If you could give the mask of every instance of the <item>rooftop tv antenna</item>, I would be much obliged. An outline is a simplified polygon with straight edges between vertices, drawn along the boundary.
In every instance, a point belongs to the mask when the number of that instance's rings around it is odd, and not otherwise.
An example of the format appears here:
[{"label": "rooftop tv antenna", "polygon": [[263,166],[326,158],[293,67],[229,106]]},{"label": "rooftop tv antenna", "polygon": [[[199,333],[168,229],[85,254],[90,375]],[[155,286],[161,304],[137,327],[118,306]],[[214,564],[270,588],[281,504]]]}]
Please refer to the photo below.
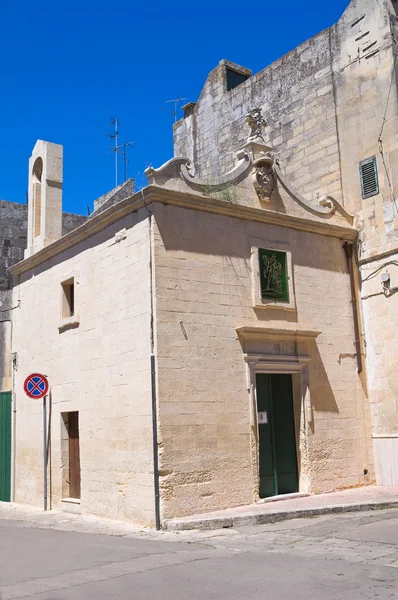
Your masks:
[{"label": "rooftop tv antenna", "polygon": [[135,144],[135,142],[128,142],[124,141],[123,143],[116,147],[115,148],[117,152],[121,151],[120,152],[123,157],[124,173],[124,178],[123,182],[127,181],[127,164],[130,162],[127,157],[127,148],[129,147],[133,147]]},{"label": "rooftop tv antenna", "polygon": [[177,122],[178,109],[180,105],[184,101],[188,99],[186,98],[180,98],[178,97],[172,100],[164,101],[167,103],[173,103],[174,105],[174,109],[172,110],[166,109],[162,109],[164,110],[171,113],[174,117],[174,122]]},{"label": "rooftop tv antenna", "polygon": [[115,153],[115,172],[116,188],[118,185],[118,151],[119,153],[118,137],[119,133],[118,128],[118,118],[114,118],[108,125],[109,127],[114,126],[114,133],[105,133],[104,135],[114,140],[114,146],[111,147],[111,151]]}]

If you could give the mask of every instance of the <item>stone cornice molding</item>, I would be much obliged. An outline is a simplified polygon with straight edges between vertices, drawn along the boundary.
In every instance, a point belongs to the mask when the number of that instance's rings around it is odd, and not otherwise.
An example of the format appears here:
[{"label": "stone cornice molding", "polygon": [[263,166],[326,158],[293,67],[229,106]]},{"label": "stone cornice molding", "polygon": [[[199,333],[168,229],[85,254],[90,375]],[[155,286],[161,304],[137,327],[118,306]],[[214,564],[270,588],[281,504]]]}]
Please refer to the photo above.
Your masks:
[{"label": "stone cornice molding", "polygon": [[244,354],[244,358],[249,371],[248,382],[252,380],[249,372],[286,373],[300,372],[311,360],[311,355],[309,351],[310,344],[320,335],[320,331],[270,328],[251,326],[243,326],[236,329]]},{"label": "stone cornice molding", "polygon": [[315,340],[321,333],[320,331],[312,330],[283,329],[275,328],[270,328],[251,326],[243,326],[235,329],[239,337],[246,340],[249,339],[277,339],[281,342],[294,341],[302,341]]},{"label": "stone cornice molding", "polygon": [[22,261],[8,269],[13,276],[21,274],[83,241],[88,238],[128,215],[146,207],[149,211],[149,206],[154,203],[159,203],[231,217],[272,225],[334,237],[346,241],[355,241],[357,237],[357,230],[353,227],[322,222],[262,209],[249,207],[207,197],[150,185],[132,196],[110,207],[87,221],[76,229]]}]

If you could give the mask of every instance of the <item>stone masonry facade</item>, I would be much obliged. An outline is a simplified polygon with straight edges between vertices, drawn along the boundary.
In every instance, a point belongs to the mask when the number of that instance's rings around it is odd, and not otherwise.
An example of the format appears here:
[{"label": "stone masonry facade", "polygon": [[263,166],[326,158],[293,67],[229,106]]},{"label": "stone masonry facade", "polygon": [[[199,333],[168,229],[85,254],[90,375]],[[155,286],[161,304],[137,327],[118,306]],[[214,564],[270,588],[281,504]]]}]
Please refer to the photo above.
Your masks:
[{"label": "stone masonry facade", "polygon": [[[298,471],[297,492],[319,493],[377,483],[388,485],[398,484],[397,316],[398,286],[397,204],[394,191],[398,174],[398,105],[395,67],[397,15],[391,0],[351,0],[340,21],[254,76],[248,69],[224,60],[210,73],[198,101],[185,106],[185,118],[174,125],[175,157],[158,169],[147,168],[148,186],[135,195],[132,181],[98,199],[93,215],[68,235],[60,235],[62,147],[38,141],[30,163],[28,253],[10,270],[14,283],[12,352],[19,362],[14,374],[15,440],[14,499],[39,506],[42,502],[41,405],[27,399],[21,390],[26,374],[45,369],[51,383],[48,467],[50,506],[159,526],[166,519],[241,505],[260,500],[260,440],[257,375],[291,375],[294,437]],[[285,254],[288,297],[285,303],[262,298],[260,249]],[[79,413],[80,497],[70,497],[71,447],[68,417],[72,413]],[[361,190],[360,163],[375,158],[379,188],[365,199]],[[41,231],[37,232],[37,205],[41,201]]]},{"label": "stone masonry facade", "polygon": [[[395,290],[398,285],[398,207],[397,203],[398,155],[397,45],[398,39],[397,4],[389,0],[352,0],[336,25],[320,33],[254,76],[247,69],[223,60],[210,74],[196,105],[188,104],[185,118],[177,123],[174,130],[175,156],[188,156],[198,176],[212,178],[219,172],[226,172],[232,167],[234,151],[243,145],[245,135],[244,116],[254,106],[260,106],[269,123],[268,138],[273,146],[282,169],[291,182],[306,198],[315,201],[326,194],[338,199],[349,212],[355,215],[358,229],[357,259],[360,269],[359,285],[363,320],[361,343],[367,371],[364,379],[372,408],[373,431],[379,484],[398,482],[398,402],[395,364],[398,359],[396,339],[398,306]],[[362,200],[359,162],[375,156],[379,182],[379,193]],[[233,90],[227,91],[226,71],[227,67],[249,77]],[[381,280],[383,272],[390,276],[389,289],[384,289]]]}]

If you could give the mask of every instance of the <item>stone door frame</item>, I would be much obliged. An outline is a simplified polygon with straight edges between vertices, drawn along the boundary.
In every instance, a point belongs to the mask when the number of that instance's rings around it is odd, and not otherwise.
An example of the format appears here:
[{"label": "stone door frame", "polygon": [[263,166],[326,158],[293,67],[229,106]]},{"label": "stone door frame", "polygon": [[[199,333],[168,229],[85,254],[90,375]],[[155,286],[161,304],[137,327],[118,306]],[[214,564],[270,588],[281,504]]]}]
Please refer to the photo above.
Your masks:
[{"label": "stone door frame", "polygon": [[244,351],[244,359],[246,363],[247,385],[249,400],[252,458],[252,468],[254,488],[256,492],[256,500],[259,500],[259,434],[257,416],[256,374],[288,374],[292,375],[294,409],[295,414],[296,446],[298,461],[299,492],[306,493],[311,491],[310,470],[309,441],[311,434],[310,424],[313,420],[309,381],[309,364],[311,360],[310,345],[320,333],[315,331],[282,330],[257,327],[243,327],[236,329]]}]

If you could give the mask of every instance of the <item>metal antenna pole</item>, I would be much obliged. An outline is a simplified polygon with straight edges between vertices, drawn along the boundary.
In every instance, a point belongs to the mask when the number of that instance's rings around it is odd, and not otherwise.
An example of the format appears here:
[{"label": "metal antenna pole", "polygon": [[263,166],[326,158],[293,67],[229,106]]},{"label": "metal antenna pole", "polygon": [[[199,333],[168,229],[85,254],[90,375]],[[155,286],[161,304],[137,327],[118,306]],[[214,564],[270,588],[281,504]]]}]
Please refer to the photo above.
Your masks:
[{"label": "metal antenna pole", "polygon": [[118,138],[119,133],[118,130],[118,118],[114,118],[109,124],[108,126],[110,126],[114,125],[114,133],[110,134],[107,133],[103,135],[105,135],[113,140],[114,140],[114,145],[115,146],[111,147],[111,151],[115,152],[115,162],[116,188],[118,185],[118,149],[119,151]]},{"label": "metal antenna pole", "polygon": [[121,151],[122,157],[123,155],[124,173],[124,181],[128,180],[127,179],[127,164],[129,161],[127,157],[127,147],[133,147],[135,144],[135,142],[126,142],[126,141],[121,144],[114,149],[118,152],[122,147],[124,149]]},{"label": "metal antenna pole", "polygon": [[173,103],[174,105],[174,110],[162,109],[165,110],[171,113],[174,117],[174,122],[177,122],[178,110],[178,106],[184,101],[188,99],[186,98],[181,98],[177,97],[176,99],[165,101],[165,103]]},{"label": "metal antenna pole", "polygon": [[116,180],[116,188],[118,185],[118,132],[118,120],[116,117],[114,121],[115,127],[115,160]]}]

